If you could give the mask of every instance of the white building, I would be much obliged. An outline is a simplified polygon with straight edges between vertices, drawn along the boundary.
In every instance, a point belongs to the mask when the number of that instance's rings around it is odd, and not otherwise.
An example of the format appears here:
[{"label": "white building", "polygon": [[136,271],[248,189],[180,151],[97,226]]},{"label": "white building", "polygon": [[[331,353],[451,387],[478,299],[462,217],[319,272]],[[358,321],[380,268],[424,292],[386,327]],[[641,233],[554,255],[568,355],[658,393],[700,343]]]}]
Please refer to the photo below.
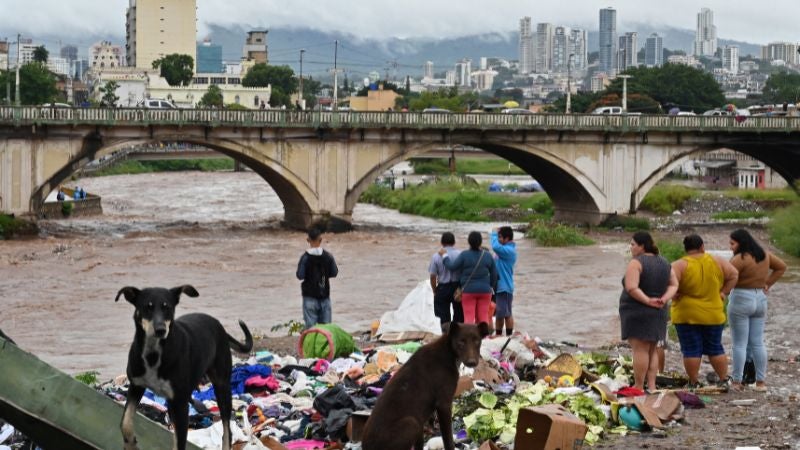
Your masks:
[{"label": "white building", "polygon": [[434,63],[431,61],[426,61],[423,68],[423,78],[428,79],[433,79],[434,75]]},{"label": "white building", "polygon": [[22,39],[19,45],[19,60],[21,66],[31,62],[34,60],[33,57],[34,52],[37,48],[43,45],[33,44],[29,38],[28,40]]},{"label": "white building", "polygon": [[475,89],[479,91],[487,91],[492,89],[494,81],[494,78],[497,74],[497,72],[492,70],[479,70],[481,71],[476,71],[471,74],[474,83]]},{"label": "white building", "polygon": [[547,73],[552,70],[553,56],[553,48],[554,28],[553,24],[547,23],[541,23],[537,24],[535,52],[535,65],[534,69],[536,73]]},{"label": "white building", "polygon": [[703,8],[697,15],[697,19],[696,34],[694,44],[694,56],[713,56],[717,49],[717,32],[714,23],[714,15],[713,11],[707,8]]},{"label": "white building", "polygon": [[722,55],[722,65],[723,69],[732,74],[737,74],[739,71],[739,46],[731,46],[729,45],[724,47]]},{"label": "white building", "polygon": [[518,47],[519,51],[519,72],[523,74],[533,73],[535,65],[534,54],[534,38],[531,27],[531,17],[523,17],[520,21],[519,43]]},{"label": "white building", "polygon": [[65,58],[59,57],[49,57],[47,62],[47,66],[50,71],[56,74],[65,76],[70,75],[70,61]]},{"label": "white building", "polygon": [[672,55],[668,57],[668,63],[673,64],[679,64],[694,67],[700,66],[699,61],[694,56],[688,55]]},{"label": "white building", "polygon": [[570,34],[570,53],[575,55],[572,62],[573,66],[572,65],[573,70],[584,71],[588,66],[588,58],[587,41],[588,43],[587,31],[583,29],[571,29]]},{"label": "white building", "polygon": [[624,36],[619,36],[618,56],[617,59],[618,66],[617,68],[618,72],[623,72],[629,68],[638,66],[638,52],[639,48],[638,43],[638,32],[627,32]]},{"label": "white building", "polygon": [[95,44],[89,48],[89,61],[92,68],[106,68],[125,67],[125,55],[121,46],[112,44],[110,41],[102,41]]},{"label": "white building", "polygon": [[467,87],[471,86],[471,59],[465,58],[458,62],[455,67],[455,85]]},{"label": "white building", "polygon": [[761,59],[771,62],[778,60],[783,61],[787,64],[792,65],[800,65],[800,56],[798,53],[798,49],[800,44],[787,42],[774,42],[762,47],[761,55]]},{"label": "white building", "polygon": [[445,78],[445,85],[450,86],[455,86],[456,84],[456,71],[452,70],[448,70],[446,73]]},{"label": "white building", "polygon": [[569,64],[574,63],[575,55],[572,56],[573,61],[570,61],[570,55],[573,54],[570,43],[571,37],[571,31],[569,27],[557,26],[554,31],[552,57],[552,70],[557,73],[564,73],[568,72],[570,68]]}]

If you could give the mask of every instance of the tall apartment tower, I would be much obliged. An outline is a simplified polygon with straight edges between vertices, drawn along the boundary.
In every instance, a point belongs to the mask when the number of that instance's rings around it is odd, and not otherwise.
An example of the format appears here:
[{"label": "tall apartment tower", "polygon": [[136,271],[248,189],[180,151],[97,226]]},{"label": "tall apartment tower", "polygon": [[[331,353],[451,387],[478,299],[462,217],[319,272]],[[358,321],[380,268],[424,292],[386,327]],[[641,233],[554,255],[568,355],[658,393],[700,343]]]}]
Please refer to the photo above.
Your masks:
[{"label": "tall apartment tower", "polygon": [[772,42],[767,45],[762,47],[761,56],[763,60],[772,62],[778,60],[784,61],[786,64],[795,65],[800,64],[800,54],[798,54],[798,49],[800,48],[800,44],[788,42]]},{"label": "tall apartment tower", "polygon": [[126,16],[126,29],[127,33],[126,46],[126,56],[127,64],[134,67],[152,69],[152,62],[170,54],[184,54],[192,57],[196,62],[196,0],[129,0],[129,6]]},{"label": "tall apartment tower", "polygon": [[628,32],[624,35],[619,37],[618,58],[617,56],[618,66],[617,68],[619,72],[625,71],[629,68],[638,66],[638,32]]},{"label": "tall apartment tower", "polygon": [[663,38],[656,33],[653,33],[647,38],[645,46],[645,65],[648,67],[661,67],[663,64]]},{"label": "tall apartment tower", "polygon": [[519,70],[521,74],[533,73],[535,65],[534,58],[534,38],[531,27],[531,17],[525,17],[520,20],[519,45]]},{"label": "tall apartment tower", "polygon": [[9,52],[9,43],[7,39],[2,39],[4,40],[0,40],[0,70],[6,70],[7,67],[10,67]]},{"label": "tall apartment tower", "polygon": [[702,8],[700,12],[697,16],[697,25],[694,46],[694,56],[713,56],[717,49],[717,37],[716,28],[714,24],[714,16],[713,11],[707,8]]},{"label": "tall apartment tower", "polygon": [[600,10],[599,19],[599,53],[600,71],[611,74],[616,68],[617,44],[616,15],[616,10],[610,7]]},{"label": "tall apartment tower", "polygon": [[[568,63],[570,65],[570,54],[572,54],[571,43],[571,30],[567,27],[559,26],[555,28],[553,39],[552,64],[552,70],[557,73],[565,73],[569,71]],[[572,63],[573,65],[575,56],[574,55]]]},{"label": "tall apartment tower", "polygon": [[573,70],[585,70],[588,65],[588,55],[587,44],[588,40],[587,35],[587,31],[582,29],[572,29],[570,32],[570,42],[571,48],[570,53],[575,54],[572,64]]},{"label": "tall apartment tower", "polygon": [[250,32],[249,30],[243,50],[243,59],[247,61],[253,61],[256,63],[268,64],[267,34],[268,30],[255,30]]},{"label": "tall apartment tower", "polygon": [[722,67],[728,72],[732,74],[737,74],[739,71],[739,46],[732,46],[728,45],[723,48],[722,57]]},{"label": "tall apartment tower", "polygon": [[423,78],[429,79],[433,79],[434,71],[434,63],[431,61],[426,61],[423,67]]},{"label": "tall apartment tower", "polygon": [[547,23],[538,23],[537,28],[535,42],[535,67],[534,69],[536,73],[549,73],[552,69],[554,28],[553,24]]},{"label": "tall apartment tower", "polygon": [[471,86],[471,59],[465,58],[458,62],[455,66],[455,84],[458,86],[462,86],[467,87]]}]

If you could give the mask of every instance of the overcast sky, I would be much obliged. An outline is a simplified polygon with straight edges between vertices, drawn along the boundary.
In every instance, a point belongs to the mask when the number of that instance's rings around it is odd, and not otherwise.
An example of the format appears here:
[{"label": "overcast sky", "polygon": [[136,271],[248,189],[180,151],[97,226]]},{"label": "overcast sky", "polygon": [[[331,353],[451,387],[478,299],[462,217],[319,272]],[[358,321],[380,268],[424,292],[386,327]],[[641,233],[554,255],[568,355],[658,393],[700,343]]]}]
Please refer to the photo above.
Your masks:
[{"label": "overcast sky", "polygon": [[[495,31],[515,31],[522,16],[531,16],[533,22],[543,22],[596,29],[598,25],[598,9],[610,6],[617,9],[618,31],[633,31],[625,28],[625,23],[642,23],[694,29],[697,13],[702,6],[713,9],[719,37],[761,44],[773,41],[800,41],[800,0],[708,0],[699,2],[695,0],[492,0],[338,0],[197,0],[199,38],[203,38],[209,24],[268,28],[294,26],[314,28],[326,31],[341,31],[368,38],[395,37],[453,37]],[[35,39],[37,35],[79,36],[88,32],[115,37],[124,35],[125,10],[130,0],[1,0],[3,12],[0,16],[0,38],[21,33]]]}]

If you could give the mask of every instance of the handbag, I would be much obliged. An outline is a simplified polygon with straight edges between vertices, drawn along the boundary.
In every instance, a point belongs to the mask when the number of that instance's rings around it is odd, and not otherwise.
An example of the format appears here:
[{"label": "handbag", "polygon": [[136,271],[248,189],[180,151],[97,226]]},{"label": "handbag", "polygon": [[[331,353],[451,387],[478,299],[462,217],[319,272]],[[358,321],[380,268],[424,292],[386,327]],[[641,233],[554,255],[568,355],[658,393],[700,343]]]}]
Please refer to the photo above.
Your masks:
[{"label": "handbag", "polygon": [[[467,285],[470,281],[478,267],[480,263],[485,252],[485,250],[482,250],[478,260],[473,270],[468,278],[464,284]],[[461,302],[461,299],[463,291],[462,286],[459,286],[455,291],[453,297],[453,302]]]}]

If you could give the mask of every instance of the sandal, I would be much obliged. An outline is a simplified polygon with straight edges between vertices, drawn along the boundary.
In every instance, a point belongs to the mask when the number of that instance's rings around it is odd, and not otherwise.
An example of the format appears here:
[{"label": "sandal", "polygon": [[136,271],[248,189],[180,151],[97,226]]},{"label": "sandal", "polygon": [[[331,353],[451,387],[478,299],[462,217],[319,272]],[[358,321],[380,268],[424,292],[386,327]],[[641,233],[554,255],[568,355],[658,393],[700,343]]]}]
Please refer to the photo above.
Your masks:
[{"label": "sandal", "polygon": [[768,390],[768,388],[766,384],[759,385],[757,384],[752,386],[752,389],[757,392],[767,392]]},{"label": "sandal", "polygon": [[729,388],[730,386],[730,389],[737,392],[741,392],[745,389],[744,385],[740,382],[731,382]]}]

